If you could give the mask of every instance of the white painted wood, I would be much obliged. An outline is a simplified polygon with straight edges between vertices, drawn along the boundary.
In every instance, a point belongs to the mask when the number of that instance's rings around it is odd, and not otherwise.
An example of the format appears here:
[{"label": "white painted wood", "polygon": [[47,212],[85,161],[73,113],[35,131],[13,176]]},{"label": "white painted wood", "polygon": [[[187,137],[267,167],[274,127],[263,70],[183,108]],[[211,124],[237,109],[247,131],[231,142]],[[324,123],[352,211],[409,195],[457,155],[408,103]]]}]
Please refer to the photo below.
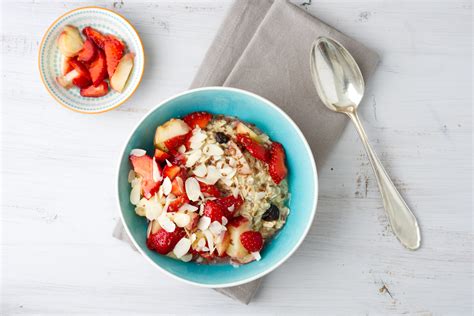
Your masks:
[{"label": "white painted wood", "polygon": [[251,305],[243,306],[215,292],[182,284],[157,271],[126,245],[110,237],[117,218],[113,184],[117,156],[124,140],[135,123],[157,102],[187,88],[231,1],[151,1],[99,2],[94,4],[114,8],[132,21],[143,38],[148,59],[144,79],[138,91],[127,104],[110,113],[88,116],[73,113],[57,105],[41,85],[37,68],[37,50],[44,31],[55,18],[69,9],[92,3],[55,1],[9,1],[1,3],[2,31],[1,48],[3,85],[1,92],[2,145],[1,260],[1,314],[175,314],[324,314],[364,314],[468,315],[472,313],[472,77],[472,2],[468,0],[436,1],[313,0],[305,9],[378,51],[383,60],[370,86],[360,113],[375,149],[421,222],[423,243],[419,252],[409,252],[401,247],[390,232],[373,176],[355,131],[350,126],[333,152],[330,163],[320,170],[320,201],[314,226],[304,244],[289,261],[268,277]]}]

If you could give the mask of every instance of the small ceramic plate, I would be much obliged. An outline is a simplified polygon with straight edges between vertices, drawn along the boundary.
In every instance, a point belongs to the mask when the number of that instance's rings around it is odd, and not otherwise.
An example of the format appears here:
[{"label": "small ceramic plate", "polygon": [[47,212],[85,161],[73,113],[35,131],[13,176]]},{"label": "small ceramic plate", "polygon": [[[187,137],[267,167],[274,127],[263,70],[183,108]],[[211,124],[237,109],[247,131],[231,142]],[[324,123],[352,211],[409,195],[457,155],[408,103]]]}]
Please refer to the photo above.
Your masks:
[{"label": "small ceramic plate", "polygon": [[[39,69],[42,80],[48,92],[62,105],[72,110],[79,112],[88,114],[99,113],[111,110],[117,107],[126,101],[134,92],[137,88],[143,75],[145,59],[143,46],[140,37],[135,29],[124,17],[110,10],[98,7],[83,7],[68,12],[57,19],[48,29],[41,42],[39,53]],[[56,77],[62,74],[62,70],[64,58],[57,46],[56,41],[64,26],[71,25],[77,27],[81,31],[85,26],[90,26],[106,34],[112,34],[123,40],[126,46],[126,52],[131,52],[135,53],[134,66],[126,85],[125,89],[120,93],[110,89],[109,93],[103,97],[95,98],[87,98],[80,95],[78,88],[74,87],[68,90],[60,86],[56,81]]]}]

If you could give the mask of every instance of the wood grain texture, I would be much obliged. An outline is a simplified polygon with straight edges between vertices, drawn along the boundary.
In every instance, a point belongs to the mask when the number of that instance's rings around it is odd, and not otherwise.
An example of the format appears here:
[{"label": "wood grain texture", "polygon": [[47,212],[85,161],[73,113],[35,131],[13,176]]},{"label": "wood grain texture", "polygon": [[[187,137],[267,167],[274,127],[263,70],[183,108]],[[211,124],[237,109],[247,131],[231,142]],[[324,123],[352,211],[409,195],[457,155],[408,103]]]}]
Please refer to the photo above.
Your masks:
[{"label": "wood grain texture", "polygon": [[110,237],[118,215],[115,199],[114,182],[116,161],[123,142],[137,121],[159,101],[188,87],[231,1],[100,1],[93,4],[114,9],[131,20],[144,40],[147,63],[142,85],[129,102],[111,113],[89,116],[74,113],[58,106],[41,85],[37,68],[37,51],[42,35],[52,21],[67,10],[93,3],[56,1],[2,1],[1,57],[2,61],[1,120],[2,124],[1,279],[1,315],[28,314],[223,314],[283,314],[364,315],[369,314],[472,315],[472,76],[472,2],[468,0],[438,1],[392,1],[314,0],[302,7],[333,26],[373,48],[382,56],[382,62],[369,86],[360,114],[374,148],[421,223],[423,242],[420,251],[410,252],[400,246],[390,231],[373,175],[355,131],[350,126],[331,155],[330,162],[320,172],[320,200],[314,225],[303,245],[284,265],[266,278],[262,288],[251,305],[243,306],[212,291],[183,284],[160,273],[124,244]]}]

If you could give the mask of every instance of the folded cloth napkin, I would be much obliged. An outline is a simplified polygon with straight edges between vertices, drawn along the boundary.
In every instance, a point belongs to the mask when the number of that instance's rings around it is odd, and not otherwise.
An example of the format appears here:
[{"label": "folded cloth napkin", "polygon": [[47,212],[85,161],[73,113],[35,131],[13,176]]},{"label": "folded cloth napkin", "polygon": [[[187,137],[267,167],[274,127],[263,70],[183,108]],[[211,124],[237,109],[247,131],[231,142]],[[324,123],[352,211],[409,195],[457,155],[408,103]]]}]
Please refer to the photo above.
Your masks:
[{"label": "folded cloth napkin", "polygon": [[[332,112],[325,108],[317,94],[310,75],[309,64],[309,55],[312,42],[322,35],[336,39],[350,51],[359,65],[366,81],[374,71],[379,59],[376,53],[310,15],[303,10],[284,0],[271,1],[267,0],[237,0],[230,10],[207,53],[203,62],[191,86],[193,88],[205,86],[229,86],[251,91],[272,101],[288,114],[298,125],[309,142],[319,168],[323,165],[328,154],[342,133],[347,121],[344,116]],[[243,285],[215,290],[243,303],[248,304],[260,286],[261,279]],[[120,222],[114,232],[114,237],[129,242],[133,247]]]}]

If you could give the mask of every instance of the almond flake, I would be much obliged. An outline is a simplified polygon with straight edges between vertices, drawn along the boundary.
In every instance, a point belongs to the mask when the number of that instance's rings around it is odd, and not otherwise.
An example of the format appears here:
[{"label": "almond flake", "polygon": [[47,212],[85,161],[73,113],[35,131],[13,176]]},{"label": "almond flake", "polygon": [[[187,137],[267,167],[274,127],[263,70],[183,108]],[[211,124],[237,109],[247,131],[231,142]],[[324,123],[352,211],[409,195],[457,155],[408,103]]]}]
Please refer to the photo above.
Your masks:
[{"label": "almond flake", "polygon": [[129,172],[128,177],[128,182],[131,183],[132,183],[132,181],[136,178],[136,174],[132,168]]},{"label": "almond flake", "polygon": [[173,252],[177,258],[180,258],[186,254],[187,254],[190,248],[191,244],[190,240],[188,238],[182,237],[175,246],[173,250]]},{"label": "almond flake", "polygon": [[171,162],[169,161],[167,160],[169,159],[165,159],[166,163],[168,167],[172,167],[173,166]]},{"label": "almond flake", "polygon": [[214,244],[214,237],[210,230],[206,230],[203,232],[206,238],[209,250],[212,253],[214,250],[215,249]]},{"label": "almond flake", "polygon": [[198,181],[193,177],[191,177],[185,180],[185,190],[188,197],[191,201],[197,201],[199,198],[201,194],[200,186]]},{"label": "almond flake", "polygon": [[215,221],[210,224],[209,229],[212,233],[214,236],[218,236],[222,233],[221,232],[225,230],[225,228],[222,224],[217,221]]},{"label": "almond flake", "polygon": [[196,239],[196,235],[194,232],[193,235],[192,233],[190,237],[191,243],[195,243],[194,242]]},{"label": "almond flake", "polygon": [[198,207],[195,206],[187,203],[184,203],[179,209],[179,211],[183,212],[187,211],[190,212],[194,212],[198,210]]},{"label": "almond flake", "polygon": [[172,184],[170,179],[168,178],[170,177],[166,177],[163,182],[162,184],[163,190],[163,194],[165,195],[169,195],[171,192],[172,188]]},{"label": "almond flake", "polygon": [[222,218],[222,224],[223,226],[227,225],[228,221],[228,220],[224,215]]},{"label": "almond flake", "polygon": [[187,254],[185,255],[180,258],[182,260],[180,261],[187,262],[188,262],[192,260],[193,256],[192,254]]},{"label": "almond flake", "polygon": [[204,247],[201,249],[204,253],[205,252],[209,251],[209,248],[208,247]]},{"label": "almond flake", "polygon": [[158,217],[158,221],[161,227],[166,231],[171,233],[172,231],[173,233],[176,227],[176,225],[165,215],[163,215]]},{"label": "almond flake", "polygon": [[148,239],[151,233],[152,227],[152,225],[153,221],[150,221],[148,225],[147,232],[147,239]]},{"label": "almond flake", "polygon": [[200,216],[202,216],[204,212],[204,204],[200,204],[199,213]]},{"label": "almond flake", "polygon": [[237,198],[239,194],[239,190],[238,187],[233,188],[231,189],[233,197],[236,198]]},{"label": "almond flake", "polygon": [[201,150],[199,149],[197,149],[189,154],[189,156],[187,156],[186,167],[189,168],[191,167],[201,158],[202,154]]},{"label": "almond flake", "polygon": [[220,178],[220,174],[217,168],[216,167],[211,165],[212,166],[208,166],[207,171],[207,176],[204,178],[198,178],[198,180],[205,183],[206,184],[210,185],[214,185],[219,179]]},{"label": "almond flake", "polygon": [[193,171],[194,175],[198,176],[199,177],[205,177],[207,173],[207,167],[203,164],[199,164],[199,165],[195,167]]},{"label": "almond flake", "polygon": [[202,216],[199,220],[198,225],[198,229],[203,231],[207,229],[211,223],[211,219],[210,218],[206,216]]},{"label": "almond flake", "polygon": [[261,256],[259,252],[253,252],[251,253],[253,257],[254,257],[256,261],[260,261],[261,260]]},{"label": "almond flake", "polygon": [[161,204],[158,200],[156,195],[152,196],[154,197],[148,200],[144,198],[144,199],[140,200],[140,204],[142,205],[145,210],[146,216],[150,221],[158,218],[162,214],[163,208]]},{"label": "almond flake", "polygon": [[144,156],[146,153],[146,151],[142,149],[135,149],[131,150],[131,151],[130,155],[138,157]]},{"label": "almond flake", "polygon": [[225,153],[224,152],[220,146],[216,144],[206,144],[203,149],[203,153],[208,156],[221,156]]},{"label": "almond flake", "polygon": [[173,220],[178,227],[184,227],[189,224],[190,220],[190,216],[184,213],[177,213],[174,217],[174,219]]},{"label": "almond flake", "polygon": [[186,149],[187,148],[183,145],[182,145],[178,147],[177,151],[180,153],[185,153]]},{"label": "almond flake", "polygon": [[231,213],[234,211],[235,207],[234,203],[233,206],[232,204],[229,208],[228,206],[228,211]]},{"label": "almond flake", "polygon": [[153,177],[153,181],[155,182],[159,182],[161,180],[161,176],[159,168],[155,158],[154,156],[153,160],[152,171]]},{"label": "almond flake", "polygon": [[130,194],[130,200],[131,204],[136,205],[138,204],[140,200],[141,186],[142,185],[136,185],[134,186],[133,186],[131,191]]}]

